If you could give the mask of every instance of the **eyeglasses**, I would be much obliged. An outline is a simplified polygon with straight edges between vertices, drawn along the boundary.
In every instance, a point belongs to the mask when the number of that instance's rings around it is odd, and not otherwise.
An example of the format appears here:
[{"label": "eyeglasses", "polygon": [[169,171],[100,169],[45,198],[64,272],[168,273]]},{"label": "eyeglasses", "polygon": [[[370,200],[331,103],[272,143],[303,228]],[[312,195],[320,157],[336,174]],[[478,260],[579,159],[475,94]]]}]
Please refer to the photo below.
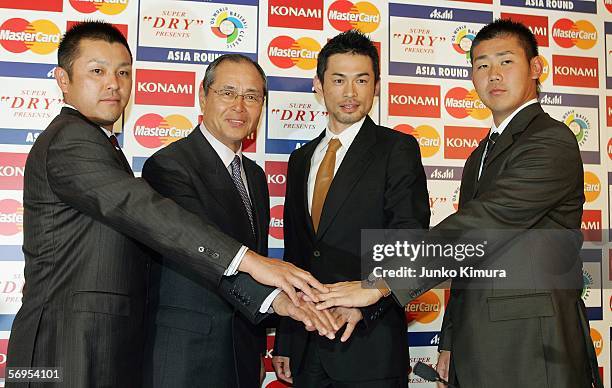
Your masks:
[{"label": "eyeglasses", "polygon": [[209,86],[209,89],[213,90],[215,94],[217,94],[222,101],[229,103],[233,103],[239,96],[243,98],[244,103],[247,105],[258,105],[263,102],[264,96],[256,93],[252,93],[238,94],[235,90],[229,89],[215,89]]}]

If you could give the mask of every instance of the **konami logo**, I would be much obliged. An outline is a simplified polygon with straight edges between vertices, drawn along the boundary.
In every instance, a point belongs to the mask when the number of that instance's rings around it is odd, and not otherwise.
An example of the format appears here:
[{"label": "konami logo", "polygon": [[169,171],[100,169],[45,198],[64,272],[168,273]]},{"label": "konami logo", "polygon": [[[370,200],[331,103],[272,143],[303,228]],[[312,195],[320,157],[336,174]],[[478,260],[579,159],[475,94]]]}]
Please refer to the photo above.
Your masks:
[{"label": "konami logo", "polygon": [[539,47],[549,47],[548,20],[547,16],[527,15],[501,12],[501,18],[506,19],[510,19],[514,21],[520,22],[527,26],[535,36]]},{"label": "konami logo", "polygon": [[23,153],[4,153],[0,153],[0,190],[23,190],[23,180],[27,155]]},{"label": "konami logo", "polygon": [[343,32],[352,29],[356,29],[366,33],[374,32],[378,27],[381,20],[381,16],[377,7],[371,3],[364,1],[355,3],[345,0],[337,0],[329,6],[327,16],[330,23],[335,29]]},{"label": "konami logo", "polygon": [[323,0],[304,0],[297,2],[293,0],[269,0],[268,5],[268,25],[274,27],[301,28],[299,29],[323,30]]},{"label": "konami logo", "polygon": [[[112,25],[118,29],[127,40],[128,38],[128,26],[125,24],[117,24],[113,23]],[[78,23],[82,23],[79,21],[67,21],[67,24],[66,29],[68,30]]]},{"label": "konami logo", "polygon": [[306,37],[300,38],[296,40],[288,36],[280,36],[273,39],[268,46],[268,56],[272,64],[279,68],[286,69],[295,66],[304,70],[313,70],[316,66],[317,58],[321,48],[320,44],[312,38]]},{"label": "konami logo", "polygon": [[422,157],[430,157],[438,153],[441,143],[440,135],[436,129],[428,125],[420,125],[415,128],[407,124],[401,124],[394,127],[394,130],[411,135],[416,139],[419,144],[420,151]]},{"label": "konami logo", "polygon": [[151,113],[141,116],[135,123],[133,133],[135,138],[140,145],[147,148],[158,148],[169,144],[187,136],[191,133],[193,126],[187,118],[178,114],[169,115],[165,118],[155,113]]},{"label": "konami logo", "polygon": [[485,137],[489,130],[489,128],[468,127],[462,126],[445,126],[444,129],[445,140],[444,149],[444,157],[450,159],[467,159],[469,156],[478,145],[481,140]]},{"label": "konami logo", "polygon": [[602,241],[602,210],[588,210],[583,210],[581,225],[582,232],[584,237],[585,241]]},{"label": "konami logo", "polygon": [[57,49],[61,37],[61,33],[58,27],[51,21],[42,19],[31,22],[21,18],[12,18],[5,21],[0,27],[0,45],[10,52],[15,53],[21,53],[29,50],[34,53],[43,55],[51,53]]},{"label": "konami logo", "polygon": [[487,118],[491,115],[491,111],[483,104],[475,90],[473,89],[469,91],[467,89],[460,87],[454,87],[447,92],[444,101],[445,108],[450,115],[455,118],[462,119],[469,116],[478,120],[483,120]]},{"label": "konami logo", "polygon": [[595,88],[599,87],[598,66],[598,58],[582,57],[558,55],[553,55],[553,85]]},{"label": "konami logo", "polygon": [[136,69],[136,80],[135,103],[143,105],[157,105],[178,106],[193,107],[195,99],[195,72],[140,69]]},{"label": "konami logo", "polygon": [[265,170],[266,174],[269,193],[271,197],[284,197],[286,190],[286,180],[288,163],[285,161],[265,161]]},{"label": "konami logo", "polygon": [[430,290],[410,302],[405,308],[406,315],[408,322],[416,321],[423,324],[427,324],[432,322],[439,317],[442,309],[442,304],[440,299],[434,291]]},{"label": "konami logo", "polygon": [[598,177],[595,173],[588,171],[584,171],[584,190],[585,198],[586,202],[592,202],[596,200],[599,196],[601,192],[601,183]]},{"label": "konami logo", "polygon": [[27,10],[59,12],[63,11],[63,0],[43,0],[45,1],[37,0],[0,0],[0,8],[18,9]]},{"label": "konami logo", "polygon": [[608,127],[612,127],[612,96],[606,96],[606,122]]},{"label": "konami logo", "polygon": [[283,227],[283,217],[284,205],[276,205],[271,208],[270,211],[269,235],[274,238],[278,240],[283,240],[284,236]]},{"label": "konami logo", "polygon": [[597,42],[597,31],[593,24],[586,20],[581,20],[574,22],[569,19],[564,18],[559,20],[552,26],[552,35],[555,42],[562,48],[570,48],[575,46],[581,49],[589,49],[595,46]]},{"label": "konami logo", "polygon": [[70,0],[70,3],[74,9],[82,13],[92,13],[98,11],[104,14],[109,15],[115,15],[120,13],[124,11],[128,6],[129,0]]},{"label": "konami logo", "polygon": [[12,199],[4,199],[0,201],[0,235],[5,236],[11,236],[20,233],[23,229],[23,205],[19,201]]},{"label": "konami logo", "polygon": [[434,85],[410,84],[398,83],[389,83],[389,115],[394,116],[427,117],[438,118],[441,116],[440,109],[440,85]]}]

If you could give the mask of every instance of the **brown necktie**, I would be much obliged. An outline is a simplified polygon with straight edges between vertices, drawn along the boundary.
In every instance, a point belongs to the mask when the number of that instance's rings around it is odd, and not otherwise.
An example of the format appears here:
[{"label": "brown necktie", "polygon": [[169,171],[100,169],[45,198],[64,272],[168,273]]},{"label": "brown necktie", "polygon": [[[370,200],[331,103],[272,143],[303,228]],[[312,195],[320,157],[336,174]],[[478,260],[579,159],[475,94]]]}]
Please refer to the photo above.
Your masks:
[{"label": "brown necktie", "polygon": [[330,186],[334,176],[335,163],[336,159],[336,151],[341,147],[341,142],[337,139],[330,139],[326,152],[317,172],[314,188],[312,203],[311,215],[315,232],[317,231],[321,216],[323,205]]}]

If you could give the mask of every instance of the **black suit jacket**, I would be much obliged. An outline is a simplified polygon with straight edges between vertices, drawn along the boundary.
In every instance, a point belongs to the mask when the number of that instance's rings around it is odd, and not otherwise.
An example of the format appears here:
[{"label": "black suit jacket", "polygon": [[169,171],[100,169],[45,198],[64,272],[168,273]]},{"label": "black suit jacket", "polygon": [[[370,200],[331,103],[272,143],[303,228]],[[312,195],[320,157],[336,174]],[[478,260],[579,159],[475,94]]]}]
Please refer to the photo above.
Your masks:
[{"label": "black suit jacket", "polygon": [[[218,231],[216,227],[202,220],[157,193],[143,180],[135,178],[123,154],[115,149],[102,129],[73,109],[63,108],[61,112],[39,136],[28,156],[24,181],[24,223],[25,285],[21,307],[14,320],[9,343],[7,366],[12,367],[45,366],[62,367],[64,372],[62,387],[136,387],[141,385],[146,282],[150,260],[145,245],[173,258],[175,264],[202,281],[219,284],[223,273],[239,249],[240,243]],[[244,277],[230,280],[239,284]]]},{"label": "black suit jacket", "polygon": [[[308,207],[307,184],[313,152],[325,133],[292,153],[289,162],[284,217],[285,259],[309,271],[323,283],[330,283],[361,279],[360,242],[362,229],[404,228],[417,229],[428,228],[430,214],[425,176],[420,156],[419,146],[413,137],[377,125],[367,117],[344,158],[333,180],[325,201],[317,234],[315,235]],[[321,337],[315,339],[324,366],[329,376],[336,380],[355,381],[389,378],[405,375],[409,366],[405,312],[390,298],[386,298],[375,305],[362,310],[364,319],[347,343]],[[292,358],[290,364],[294,376],[301,368],[301,362],[309,336],[302,326],[282,317],[276,337],[275,354]]]},{"label": "black suit jacket", "polygon": [[[478,173],[486,142],[485,138],[466,161],[461,184],[459,210],[436,226],[434,230],[481,231],[507,229],[523,230],[540,228],[543,237],[548,230],[567,233],[567,239],[553,243],[534,234],[518,235],[494,255],[497,267],[519,272],[525,284],[534,279],[532,288],[506,289],[503,282],[492,279],[480,279],[476,288],[472,279],[455,279],[443,323],[440,349],[452,351],[451,380],[456,378],[461,387],[477,388],[494,387],[548,387],[552,388],[591,387],[591,373],[587,353],[593,351],[580,290],[563,286],[547,289],[539,281],[542,268],[565,268],[578,284],[582,284],[582,264],[578,253],[583,239],[579,233],[583,203],[583,171],[579,149],[575,138],[567,126],[550,118],[537,103],[525,108],[514,117],[499,138],[478,180]],[[430,286],[418,287],[417,294],[389,278],[394,294],[403,305]],[[490,245],[500,246],[494,241],[489,241]],[[568,265],[567,258],[574,259]]]},{"label": "black suit jacket", "polygon": [[[173,261],[163,258],[152,265],[150,290],[151,308],[145,356],[145,387],[259,387],[260,354],[265,351],[265,327],[252,325],[246,318],[255,323],[265,317],[257,311],[264,300],[274,289],[253,282],[242,287],[235,293],[220,292],[214,285],[200,282],[189,273],[173,266]],[[257,236],[253,236],[248,217],[241,199],[226,167],[197,126],[190,135],[155,153],[144,165],[142,176],[161,194],[174,200],[187,210],[214,224],[218,229],[263,255],[268,255],[269,197],[264,171],[255,163],[243,156],[242,161],[247,179],[250,198],[253,205]],[[241,315],[227,300],[232,297],[244,305]]]}]

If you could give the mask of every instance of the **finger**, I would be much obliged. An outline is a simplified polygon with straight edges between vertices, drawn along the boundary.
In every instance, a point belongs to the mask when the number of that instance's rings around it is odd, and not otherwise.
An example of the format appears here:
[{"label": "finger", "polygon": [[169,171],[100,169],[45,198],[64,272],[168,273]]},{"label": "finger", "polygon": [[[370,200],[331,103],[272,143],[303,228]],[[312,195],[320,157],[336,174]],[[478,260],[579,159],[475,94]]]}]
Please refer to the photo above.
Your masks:
[{"label": "finger", "polygon": [[324,301],[315,305],[317,310],[322,310],[338,306],[351,307],[353,307],[349,304],[346,304],[342,303],[342,300],[338,298],[331,298],[331,299]]},{"label": "finger", "polygon": [[286,282],[282,282],[278,287],[282,289],[287,295],[295,306],[299,306],[300,305],[300,301],[295,289],[290,283]]},{"label": "finger", "polygon": [[351,322],[349,321],[346,325],[346,327],[343,334],[341,338],[341,342],[345,342],[349,339],[353,332],[356,326],[356,322]]},{"label": "finger", "polygon": [[291,376],[290,366],[290,362],[288,358],[283,364],[283,373],[286,378],[290,378]]},{"label": "finger", "polygon": [[326,293],[329,291],[327,287],[317,280],[313,275],[306,271],[302,270],[299,271],[301,272],[294,273],[295,275],[300,277],[303,281],[307,282],[309,285],[317,290],[322,293]]},{"label": "finger", "polygon": [[334,332],[337,332],[340,328],[342,326],[339,326],[336,319],[331,313],[329,310],[322,310],[323,314],[324,314],[334,330]]},{"label": "finger", "polygon": [[291,276],[288,280],[294,287],[300,290],[309,298],[314,302],[318,302],[319,300],[315,293],[311,288],[307,282],[303,280],[298,276]]},{"label": "finger", "polygon": [[292,319],[302,322],[306,327],[307,331],[309,327],[313,328],[314,326],[313,322],[310,316],[302,309],[298,307],[294,306],[290,306],[289,310],[289,314]]}]

